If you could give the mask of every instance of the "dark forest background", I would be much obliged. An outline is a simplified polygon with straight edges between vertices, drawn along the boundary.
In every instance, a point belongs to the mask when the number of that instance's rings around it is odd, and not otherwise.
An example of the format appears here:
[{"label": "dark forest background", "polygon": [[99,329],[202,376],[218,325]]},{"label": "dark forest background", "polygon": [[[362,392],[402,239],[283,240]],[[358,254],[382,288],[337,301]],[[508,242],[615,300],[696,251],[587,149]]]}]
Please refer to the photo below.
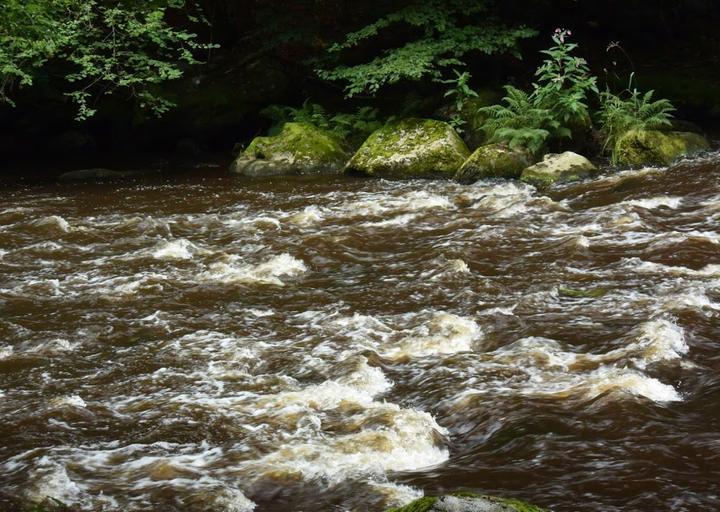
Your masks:
[{"label": "dark forest background", "polygon": [[[400,80],[375,94],[358,93],[349,98],[342,81],[322,79],[316,69],[351,65],[367,61],[418,36],[420,28],[398,22],[356,46],[335,52],[327,51],[349,34],[407,6],[413,2],[332,0],[274,1],[202,0],[199,5],[208,22],[190,27],[206,46],[194,51],[201,64],[180,64],[182,77],[157,84],[154,91],[176,104],[159,118],[143,108],[138,98],[123,91],[89,98],[96,113],[87,120],[77,121],[77,105],[65,94],[64,63],[51,61],[34,71],[33,86],[12,88],[10,92],[15,106],[1,105],[0,147],[6,166],[39,161],[62,162],[77,166],[108,162],[111,158],[130,159],[152,154],[196,155],[203,152],[231,155],[233,146],[265,131],[271,122],[259,113],[270,104],[300,105],[307,99],[339,111],[369,104],[387,115],[414,110],[419,114],[429,114],[443,102],[442,87],[434,80]],[[611,82],[624,83],[633,71],[642,90],[655,89],[659,95],[670,99],[678,109],[677,116],[710,128],[720,124],[720,2],[713,0],[510,0],[496,3],[487,10],[468,14],[468,23],[483,23],[490,19],[507,27],[526,26],[538,34],[517,41],[522,60],[504,51],[492,55],[471,51],[463,58],[475,88],[497,88],[506,83],[528,85],[555,28],[569,28],[602,87]],[[168,24],[183,27],[188,21],[168,11]]]}]

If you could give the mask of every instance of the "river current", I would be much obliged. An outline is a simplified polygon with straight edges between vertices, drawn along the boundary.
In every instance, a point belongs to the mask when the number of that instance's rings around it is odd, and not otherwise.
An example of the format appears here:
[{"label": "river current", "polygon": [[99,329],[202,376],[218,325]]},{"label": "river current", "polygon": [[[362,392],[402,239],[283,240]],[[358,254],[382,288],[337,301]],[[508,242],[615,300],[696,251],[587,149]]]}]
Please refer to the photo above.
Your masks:
[{"label": "river current", "polygon": [[14,510],[26,501],[52,497],[82,511],[380,511],[426,494],[466,490],[521,498],[558,512],[671,511],[720,511],[720,155],[712,154],[668,168],[616,172],[544,194],[518,182],[479,182],[471,186],[439,181],[394,182],[348,178],[240,180],[211,169],[175,179],[147,178],[122,183],[13,185],[0,190],[0,510]]}]

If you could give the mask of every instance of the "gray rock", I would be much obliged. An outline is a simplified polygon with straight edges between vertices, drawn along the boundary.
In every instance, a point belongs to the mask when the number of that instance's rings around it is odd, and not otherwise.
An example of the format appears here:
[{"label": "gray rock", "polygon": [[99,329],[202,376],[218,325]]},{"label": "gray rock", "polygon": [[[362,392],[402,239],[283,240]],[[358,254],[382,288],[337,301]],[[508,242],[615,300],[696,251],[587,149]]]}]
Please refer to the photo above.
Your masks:
[{"label": "gray rock", "polygon": [[545,155],[542,161],[524,170],[521,176],[522,181],[533,185],[539,188],[545,188],[555,184],[577,181],[589,177],[597,171],[597,167],[586,158],[578,154],[569,151],[559,154],[551,154]]}]

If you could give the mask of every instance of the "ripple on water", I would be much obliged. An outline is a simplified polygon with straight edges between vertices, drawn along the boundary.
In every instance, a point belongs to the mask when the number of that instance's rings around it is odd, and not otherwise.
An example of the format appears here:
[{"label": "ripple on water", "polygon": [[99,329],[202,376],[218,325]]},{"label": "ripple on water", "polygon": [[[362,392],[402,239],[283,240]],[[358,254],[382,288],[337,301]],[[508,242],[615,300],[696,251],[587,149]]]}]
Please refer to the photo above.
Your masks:
[{"label": "ripple on water", "polygon": [[[239,184],[226,178],[168,186],[125,185],[123,204],[106,204],[116,185],[89,186],[67,198],[25,190],[0,210],[0,397],[1,474],[10,495],[39,500],[51,496],[86,511],[172,509],[231,511],[310,509],[382,510],[439,489],[469,488],[519,494],[563,512],[576,511],[578,501],[593,496],[587,512],[627,508],[636,495],[649,496],[655,510],[713,507],[707,491],[718,480],[714,402],[717,367],[718,260],[718,168],[705,160],[676,169],[645,169],[606,176],[539,195],[533,187],[513,182],[480,182],[467,186],[449,182],[318,180]],[[680,481],[684,494],[663,484]],[[589,407],[601,399],[613,407]]]}]

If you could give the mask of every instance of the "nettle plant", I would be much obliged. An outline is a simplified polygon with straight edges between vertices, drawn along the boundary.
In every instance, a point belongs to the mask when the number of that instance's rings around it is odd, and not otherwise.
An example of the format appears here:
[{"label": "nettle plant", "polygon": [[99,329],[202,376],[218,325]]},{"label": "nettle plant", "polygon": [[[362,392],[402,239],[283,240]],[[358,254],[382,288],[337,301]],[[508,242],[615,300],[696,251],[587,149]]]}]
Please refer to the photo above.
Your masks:
[{"label": "nettle plant", "polygon": [[479,113],[487,117],[482,129],[488,134],[490,142],[505,142],[514,148],[522,147],[535,154],[543,150],[549,141],[559,141],[572,138],[574,132],[588,128],[592,125],[589,110],[589,99],[591,94],[598,94],[597,79],[591,73],[587,63],[583,58],[573,55],[578,45],[568,41],[572,34],[569,30],[557,29],[551,37],[555,45],[543,52],[547,57],[535,73],[537,80],[532,86],[532,92],[528,93],[511,86],[505,86],[506,94],[501,105],[480,108]]}]

